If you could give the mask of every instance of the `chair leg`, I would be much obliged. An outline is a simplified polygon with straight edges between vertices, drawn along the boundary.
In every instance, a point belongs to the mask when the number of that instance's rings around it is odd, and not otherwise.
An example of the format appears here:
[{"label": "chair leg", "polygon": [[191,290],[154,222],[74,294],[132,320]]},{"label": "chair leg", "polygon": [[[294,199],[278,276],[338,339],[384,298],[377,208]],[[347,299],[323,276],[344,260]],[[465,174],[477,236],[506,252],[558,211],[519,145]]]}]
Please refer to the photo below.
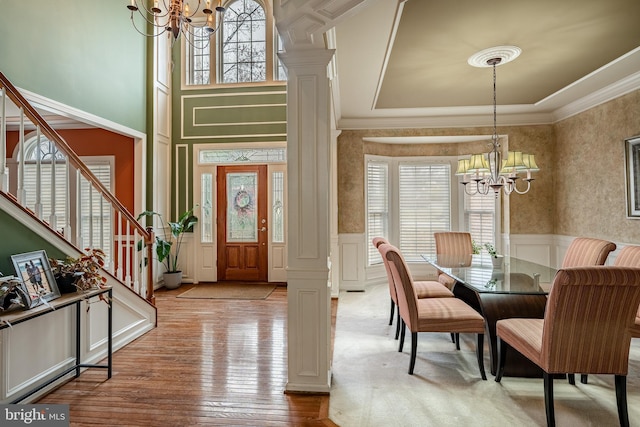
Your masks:
[{"label": "chair leg", "polygon": [[418,333],[416,332],[412,332],[411,335],[411,349],[410,364],[408,374],[413,375],[415,364],[416,359],[417,347]]},{"label": "chair leg", "polygon": [[582,374],[581,377],[581,383],[583,384],[587,384],[588,382],[588,375],[586,374]]},{"label": "chair leg", "polygon": [[455,333],[455,338],[456,350],[460,350],[460,335],[459,333]]},{"label": "chair leg", "polygon": [[399,347],[398,352],[402,352],[404,343],[405,333],[406,326],[405,322],[401,319],[401,332],[400,336]]},{"label": "chair leg", "polygon": [[567,374],[567,378],[570,385],[575,385],[575,374],[571,373],[572,374]]},{"label": "chair leg", "polygon": [[498,364],[495,379],[496,382],[500,382],[502,377],[505,364],[508,345],[505,343],[498,337],[497,342]]},{"label": "chair leg", "polygon": [[392,325],[393,321],[395,308],[395,304],[392,298],[390,304],[390,314],[389,325]]},{"label": "chair leg", "polygon": [[476,350],[479,368],[481,375],[482,380],[487,380],[486,375],[484,367],[484,359],[483,355],[484,345],[484,334],[477,334],[477,346]]},{"label": "chair leg", "polygon": [[622,375],[615,375],[615,380],[616,396],[618,411],[620,426],[623,427],[629,427],[629,421],[627,403],[626,376]]},{"label": "chair leg", "polygon": [[554,403],[553,398],[553,376],[547,373],[548,372],[543,372],[544,392],[545,405],[547,422],[547,427],[555,427]]},{"label": "chair leg", "polygon": [[399,310],[397,310],[397,314],[396,327],[395,339],[398,340],[401,326],[401,321],[400,314]]},{"label": "chair leg", "polygon": [[452,343],[456,344],[455,343],[456,341],[455,338],[455,334],[453,333],[451,333],[451,339]]}]

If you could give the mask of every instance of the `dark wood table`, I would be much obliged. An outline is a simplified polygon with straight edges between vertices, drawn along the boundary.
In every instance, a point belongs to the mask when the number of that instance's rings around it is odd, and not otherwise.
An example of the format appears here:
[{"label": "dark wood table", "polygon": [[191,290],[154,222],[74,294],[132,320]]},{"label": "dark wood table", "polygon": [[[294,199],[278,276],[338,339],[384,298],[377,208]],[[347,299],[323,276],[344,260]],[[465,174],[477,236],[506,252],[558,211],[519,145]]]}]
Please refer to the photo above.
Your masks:
[{"label": "dark wood table", "polygon": [[[548,290],[557,270],[552,268],[512,257],[505,256],[499,266],[494,266],[491,258],[486,255],[478,255],[456,256],[438,254],[421,256],[424,260],[456,281],[453,290],[454,295],[464,301],[482,314],[485,319],[486,336],[489,347],[491,373],[495,376],[497,369],[497,347],[496,322],[501,319],[510,318],[543,318],[547,299]],[[504,372],[504,376],[533,377],[542,377],[542,370],[518,352],[508,352]]]}]

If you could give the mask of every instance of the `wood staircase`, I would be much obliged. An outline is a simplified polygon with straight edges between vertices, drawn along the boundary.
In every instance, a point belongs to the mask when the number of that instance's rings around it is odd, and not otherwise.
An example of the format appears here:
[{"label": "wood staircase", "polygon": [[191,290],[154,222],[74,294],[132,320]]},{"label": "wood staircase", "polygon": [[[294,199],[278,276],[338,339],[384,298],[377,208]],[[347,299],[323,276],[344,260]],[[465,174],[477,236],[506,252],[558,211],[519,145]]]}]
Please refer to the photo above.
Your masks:
[{"label": "wood staircase", "polygon": [[[110,280],[116,280],[152,305],[155,301],[153,263],[146,261],[153,259],[154,232],[151,227],[144,228],[127,209],[102,183],[59,134],[4,75],[0,72],[0,192],[4,202],[15,205],[14,214],[26,215],[49,230],[49,240],[62,239],[67,243],[67,255],[77,256],[85,248],[100,248],[107,253],[105,272]],[[33,157],[27,157],[25,146],[27,132],[36,132],[38,147]],[[8,165],[7,159],[13,157],[7,150],[8,135],[14,138],[17,131],[17,153],[16,164]],[[64,203],[57,203],[59,194],[55,188],[66,187],[66,199]],[[46,142],[53,157],[44,156],[40,147],[41,141]],[[28,165],[36,182],[25,182],[25,169]],[[19,118],[7,118],[8,107],[19,110]],[[87,190],[83,192],[75,190],[80,186]],[[60,176],[64,177],[63,182],[55,182]],[[31,197],[27,197],[27,184]]]}]

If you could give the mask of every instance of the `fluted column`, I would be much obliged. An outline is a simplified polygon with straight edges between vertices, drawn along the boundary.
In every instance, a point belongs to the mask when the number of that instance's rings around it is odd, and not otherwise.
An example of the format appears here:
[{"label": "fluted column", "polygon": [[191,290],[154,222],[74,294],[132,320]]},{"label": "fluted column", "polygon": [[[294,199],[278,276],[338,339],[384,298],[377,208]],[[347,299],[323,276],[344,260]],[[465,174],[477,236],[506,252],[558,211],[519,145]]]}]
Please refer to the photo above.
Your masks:
[{"label": "fluted column", "polygon": [[316,48],[288,51],[280,56],[288,70],[287,143],[288,204],[288,265],[287,272],[288,294],[288,382],[286,388],[287,392],[329,392],[331,372],[330,344],[331,330],[331,305],[328,262],[330,242],[330,189],[331,185],[330,166],[330,96],[327,66],[334,53],[333,50]]}]

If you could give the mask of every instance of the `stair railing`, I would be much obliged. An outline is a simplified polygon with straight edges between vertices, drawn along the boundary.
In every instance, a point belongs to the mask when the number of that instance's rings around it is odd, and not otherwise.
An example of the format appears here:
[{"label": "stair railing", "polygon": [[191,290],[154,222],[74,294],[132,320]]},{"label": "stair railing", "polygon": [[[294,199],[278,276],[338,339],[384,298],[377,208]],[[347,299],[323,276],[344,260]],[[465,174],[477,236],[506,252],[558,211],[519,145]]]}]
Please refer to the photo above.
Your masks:
[{"label": "stair railing", "polygon": [[[153,253],[154,235],[152,227],[144,228],[79,157],[59,134],[23,96],[0,71],[0,190],[8,194],[35,216],[79,249],[90,248],[100,248],[108,255],[105,269],[135,292],[153,304],[154,300]],[[10,132],[7,126],[8,107],[15,107],[19,112],[19,122],[11,125],[18,130]],[[35,131],[36,144],[35,152],[25,153],[26,129],[30,134]],[[7,150],[8,142],[16,143],[18,152],[17,162],[12,163],[7,160],[12,157]],[[24,180],[28,174],[29,182]]]}]

